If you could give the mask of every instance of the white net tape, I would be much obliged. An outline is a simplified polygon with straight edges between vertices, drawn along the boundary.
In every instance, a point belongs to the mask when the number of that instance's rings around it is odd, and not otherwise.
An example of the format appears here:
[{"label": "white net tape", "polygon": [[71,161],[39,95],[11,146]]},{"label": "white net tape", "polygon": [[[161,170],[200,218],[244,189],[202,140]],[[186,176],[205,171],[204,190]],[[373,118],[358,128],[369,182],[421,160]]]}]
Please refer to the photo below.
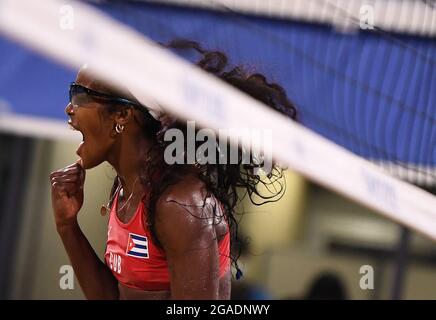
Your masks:
[{"label": "white net tape", "polygon": [[359,28],[360,20],[365,21],[369,19],[375,26],[384,30],[402,33],[434,37],[436,33],[436,3],[432,0],[404,0],[398,1],[376,0],[263,0],[259,1],[245,0],[155,0],[155,2],[220,10],[230,10],[236,12],[270,17],[301,20],[310,22],[331,24],[341,29],[348,30]]},{"label": "white net tape", "polygon": [[[382,169],[281,115],[169,52],[157,46],[142,35],[121,24],[83,3],[74,3],[75,30],[66,30],[59,27],[59,9],[69,2],[53,0],[46,0],[42,2],[19,0],[2,0],[0,4],[0,31],[38,51],[74,68],[78,68],[85,62],[92,66],[99,76],[118,85],[126,86],[153,98],[163,105],[172,113],[186,119],[194,119],[200,126],[216,129],[247,128],[273,131],[273,153],[274,157],[305,176],[358,202],[383,214],[394,221],[404,224],[429,237],[436,240],[436,198],[423,190],[385,174]],[[238,138],[230,136],[233,141]]]}]

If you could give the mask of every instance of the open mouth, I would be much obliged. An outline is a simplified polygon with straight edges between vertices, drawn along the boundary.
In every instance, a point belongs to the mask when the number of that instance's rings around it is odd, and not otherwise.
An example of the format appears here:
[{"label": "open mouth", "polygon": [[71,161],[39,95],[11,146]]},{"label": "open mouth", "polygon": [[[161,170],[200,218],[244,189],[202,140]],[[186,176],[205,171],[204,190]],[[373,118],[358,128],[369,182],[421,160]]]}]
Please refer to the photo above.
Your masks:
[{"label": "open mouth", "polygon": [[83,132],[77,126],[73,124],[71,120],[68,120],[68,123],[70,127],[72,130],[80,132],[82,136],[82,141],[79,146],[77,150],[76,149],[76,154],[80,156],[81,156],[81,151],[82,151],[85,140]]}]

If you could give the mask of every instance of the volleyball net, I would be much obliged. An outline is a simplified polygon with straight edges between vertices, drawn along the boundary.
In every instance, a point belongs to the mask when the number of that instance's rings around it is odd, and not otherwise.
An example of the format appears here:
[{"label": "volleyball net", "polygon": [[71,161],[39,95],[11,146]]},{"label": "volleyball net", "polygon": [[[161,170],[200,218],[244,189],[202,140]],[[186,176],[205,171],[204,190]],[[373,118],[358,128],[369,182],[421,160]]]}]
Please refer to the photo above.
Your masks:
[{"label": "volleyball net", "polygon": [[[272,132],[272,152],[275,159],[312,180],[421,233],[436,241],[436,197],[416,185],[430,187],[435,184],[435,110],[436,94],[434,78],[436,73],[435,57],[436,45],[434,40],[436,11],[430,1],[287,1],[139,1],[135,2],[111,1],[92,3],[49,0],[42,2],[19,0],[2,0],[0,4],[0,30],[9,38],[74,69],[86,63],[103,79],[156,101],[169,112],[183,119],[195,121],[198,126],[224,132],[236,144],[239,137],[231,135],[234,128],[247,128]],[[180,57],[158,45],[155,41],[166,42],[175,38],[188,38],[202,43],[204,47],[218,49],[229,54],[232,63],[245,65],[267,75],[283,86],[298,109],[300,121],[295,122],[221,81],[192,64],[196,57]]]}]

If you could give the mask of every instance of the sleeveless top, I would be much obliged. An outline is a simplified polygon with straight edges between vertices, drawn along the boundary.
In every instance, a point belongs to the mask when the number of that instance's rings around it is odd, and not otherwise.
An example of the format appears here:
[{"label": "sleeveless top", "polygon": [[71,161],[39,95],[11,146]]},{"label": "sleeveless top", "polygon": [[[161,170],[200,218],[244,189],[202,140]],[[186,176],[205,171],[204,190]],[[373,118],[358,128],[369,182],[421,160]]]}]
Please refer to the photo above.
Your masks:
[{"label": "sleeveless top", "polygon": [[[105,262],[119,282],[125,286],[146,291],[170,290],[170,275],[164,250],[158,247],[153,241],[149,230],[146,223],[145,206],[141,200],[134,215],[128,223],[123,223],[117,216],[116,211],[118,200],[118,193],[113,202],[109,218],[107,244],[105,254]],[[219,274],[220,278],[230,269],[230,232],[227,232],[225,236],[221,239],[218,245],[219,255]]]}]

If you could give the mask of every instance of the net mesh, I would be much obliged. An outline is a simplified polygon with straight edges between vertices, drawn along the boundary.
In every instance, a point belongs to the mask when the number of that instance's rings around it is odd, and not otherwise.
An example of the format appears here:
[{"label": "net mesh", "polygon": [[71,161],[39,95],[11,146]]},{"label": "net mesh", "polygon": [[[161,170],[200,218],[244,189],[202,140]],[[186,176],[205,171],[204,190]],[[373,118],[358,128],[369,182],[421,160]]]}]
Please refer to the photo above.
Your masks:
[{"label": "net mesh", "polygon": [[[301,123],[351,151],[383,167],[387,172],[408,181],[424,187],[432,187],[436,184],[435,123],[435,111],[436,91],[434,90],[436,69],[435,61],[436,43],[431,35],[434,30],[436,13],[432,1],[373,1],[371,5],[356,1],[309,1],[299,11],[297,2],[291,11],[285,9],[293,6],[287,1],[253,1],[248,2],[228,1],[163,1],[159,2],[135,1],[126,6],[124,1],[110,1],[98,6],[116,18],[159,42],[166,42],[176,38],[184,38],[197,41],[206,47],[221,50],[227,54],[235,65],[242,64],[248,68],[265,74],[285,88],[289,97],[297,106]],[[184,57],[195,62],[195,55]],[[168,3],[178,4],[170,7]]]}]

